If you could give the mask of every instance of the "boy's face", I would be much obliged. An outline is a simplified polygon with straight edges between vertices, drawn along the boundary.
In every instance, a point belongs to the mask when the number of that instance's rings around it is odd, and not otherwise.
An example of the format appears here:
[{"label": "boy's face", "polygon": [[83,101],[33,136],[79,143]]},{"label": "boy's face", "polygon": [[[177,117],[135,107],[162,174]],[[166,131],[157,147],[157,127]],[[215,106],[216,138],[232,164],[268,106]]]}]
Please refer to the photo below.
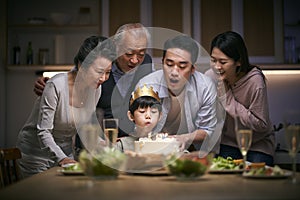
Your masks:
[{"label": "boy's face", "polygon": [[157,107],[149,107],[143,108],[139,107],[138,109],[134,111],[134,115],[132,116],[130,112],[128,112],[129,118],[136,124],[137,132],[140,134],[139,137],[144,137],[148,135],[148,133],[152,131],[153,129],[157,124],[160,118],[160,113]]}]

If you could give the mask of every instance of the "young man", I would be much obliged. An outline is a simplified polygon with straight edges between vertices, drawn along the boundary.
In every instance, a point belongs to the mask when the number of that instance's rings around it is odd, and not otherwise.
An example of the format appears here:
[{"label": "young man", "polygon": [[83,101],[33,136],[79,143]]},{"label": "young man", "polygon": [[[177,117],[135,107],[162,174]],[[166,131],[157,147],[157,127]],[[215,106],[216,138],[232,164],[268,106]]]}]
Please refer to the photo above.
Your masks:
[{"label": "young man", "polygon": [[219,136],[213,137],[217,123],[216,112],[216,98],[217,94],[215,85],[210,78],[195,70],[195,64],[199,52],[199,48],[196,42],[191,38],[185,35],[180,35],[168,40],[164,44],[163,56],[162,61],[163,69],[152,73],[141,79],[137,85],[138,88],[145,84],[150,85],[157,91],[162,102],[162,116],[154,132],[166,132],[170,135],[174,135],[181,144],[181,149],[187,149],[192,143],[196,150],[210,151],[217,141],[211,141],[211,139],[218,140]]}]

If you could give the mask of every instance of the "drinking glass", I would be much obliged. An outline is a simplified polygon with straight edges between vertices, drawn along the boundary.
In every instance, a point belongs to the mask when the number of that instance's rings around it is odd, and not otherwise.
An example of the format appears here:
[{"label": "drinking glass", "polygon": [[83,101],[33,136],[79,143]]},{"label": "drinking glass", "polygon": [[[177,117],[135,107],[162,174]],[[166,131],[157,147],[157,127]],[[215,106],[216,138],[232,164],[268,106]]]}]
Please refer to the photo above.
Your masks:
[{"label": "drinking glass", "polygon": [[292,159],[292,183],[296,183],[297,182],[296,177],[296,162],[297,154],[299,150],[300,146],[300,110],[298,111],[289,111],[285,112],[284,117],[284,122],[285,138],[288,149],[289,150],[289,154]]},{"label": "drinking glass", "polygon": [[100,129],[101,127],[98,125],[90,123],[86,124],[84,124],[81,128],[79,133],[80,139],[85,148],[86,149],[90,152],[97,148],[98,141],[99,137]]},{"label": "drinking glass", "polygon": [[106,145],[107,143],[109,147],[114,147],[112,146],[116,143],[118,135],[118,119],[114,118],[110,118],[112,119],[105,119],[103,120],[104,134],[106,142]]},{"label": "drinking glass", "polygon": [[243,157],[243,167],[245,171],[246,167],[247,153],[251,145],[252,141],[252,130],[249,128],[243,125],[240,119],[240,117],[236,116],[235,119],[235,130],[237,142],[240,150]]}]

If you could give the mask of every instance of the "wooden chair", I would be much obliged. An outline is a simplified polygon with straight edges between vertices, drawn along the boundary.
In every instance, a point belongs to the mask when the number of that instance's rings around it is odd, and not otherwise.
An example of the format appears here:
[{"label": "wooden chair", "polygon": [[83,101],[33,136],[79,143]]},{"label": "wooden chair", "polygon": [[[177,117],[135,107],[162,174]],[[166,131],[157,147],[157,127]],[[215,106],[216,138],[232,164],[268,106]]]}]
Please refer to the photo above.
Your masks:
[{"label": "wooden chair", "polygon": [[19,168],[17,161],[17,159],[19,159],[22,157],[21,154],[20,150],[17,148],[3,148],[5,149],[0,149],[0,166],[1,172],[0,177],[1,183],[1,187],[3,187],[13,183],[19,181],[22,177],[20,173]]}]

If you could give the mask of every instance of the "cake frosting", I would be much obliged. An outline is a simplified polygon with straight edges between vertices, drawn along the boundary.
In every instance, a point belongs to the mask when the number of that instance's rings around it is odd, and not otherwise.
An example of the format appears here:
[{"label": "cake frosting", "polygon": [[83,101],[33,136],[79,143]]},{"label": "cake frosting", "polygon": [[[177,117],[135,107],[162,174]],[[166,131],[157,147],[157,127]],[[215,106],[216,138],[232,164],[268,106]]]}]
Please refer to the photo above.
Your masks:
[{"label": "cake frosting", "polygon": [[179,151],[179,145],[178,141],[174,138],[170,138],[167,133],[163,133],[159,134],[155,134],[153,135],[149,134],[148,137],[140,138],[139,137],[139,141],[135,141],[135,151],[136,153],[149,154],[162,154],[167,155],[173,153],[175,153]]}]

